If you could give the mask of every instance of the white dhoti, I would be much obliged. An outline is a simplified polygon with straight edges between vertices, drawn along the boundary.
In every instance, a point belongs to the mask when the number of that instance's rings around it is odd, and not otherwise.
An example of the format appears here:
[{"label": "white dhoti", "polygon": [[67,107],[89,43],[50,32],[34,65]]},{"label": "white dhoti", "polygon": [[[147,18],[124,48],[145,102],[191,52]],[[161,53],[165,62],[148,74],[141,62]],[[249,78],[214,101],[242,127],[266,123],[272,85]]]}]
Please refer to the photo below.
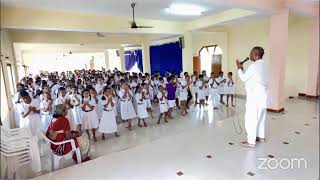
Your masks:
[{"label": "white dhoti", "polygon": [[248,103],[246,104],[245,121],[245,128],[247,132],[247,142],[250,144],[256,144],[256,137],[263,138],[265,138],[265,124],[266,112],[266,108],[264,107],[260,107],[253,103]]}]

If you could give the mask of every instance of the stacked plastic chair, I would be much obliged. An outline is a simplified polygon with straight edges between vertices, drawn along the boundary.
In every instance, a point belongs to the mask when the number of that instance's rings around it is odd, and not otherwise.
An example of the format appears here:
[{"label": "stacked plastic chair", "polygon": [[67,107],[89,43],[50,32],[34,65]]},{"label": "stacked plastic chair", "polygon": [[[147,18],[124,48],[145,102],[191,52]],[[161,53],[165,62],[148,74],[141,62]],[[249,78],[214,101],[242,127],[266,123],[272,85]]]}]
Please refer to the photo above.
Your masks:
[{"label": "stacked plastic chair", "polygon": [[34,171],[40,172],[41,168],[39,152],[37,141],[32,136],[29,128],[23,128],[7,129],[1,126],[1,146],[0,151],[2,156],[6,158],[6,164],[4,168],[7,173],[7,179],[15,179],[17,170],[23,165],[30,164]]}]

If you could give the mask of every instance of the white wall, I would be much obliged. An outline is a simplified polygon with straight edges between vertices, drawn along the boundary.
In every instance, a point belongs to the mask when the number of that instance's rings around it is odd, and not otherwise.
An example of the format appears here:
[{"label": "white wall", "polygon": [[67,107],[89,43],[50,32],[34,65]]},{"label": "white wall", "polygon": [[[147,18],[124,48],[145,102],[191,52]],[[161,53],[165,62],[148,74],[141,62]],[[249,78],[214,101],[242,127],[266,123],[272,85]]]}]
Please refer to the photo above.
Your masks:
[{"label": "white wall", "polygon": [[65,56],[64,56],[60,53],[41,53],[37,52],[39,53],[23,53],[23,58],[25,65],[29,66],[29,73],[33,74],[37,74],[41,71],[46,71],[51,72],[56,71],[60,72],[64,71],[68,71],[78,69],[84,69],[85,67],[90,68],[90,61],[93,56],[95,69],[100,70],[101,70],[101,67],[105,67],[105,60],[104,53],[81,53],[65,54]]}]

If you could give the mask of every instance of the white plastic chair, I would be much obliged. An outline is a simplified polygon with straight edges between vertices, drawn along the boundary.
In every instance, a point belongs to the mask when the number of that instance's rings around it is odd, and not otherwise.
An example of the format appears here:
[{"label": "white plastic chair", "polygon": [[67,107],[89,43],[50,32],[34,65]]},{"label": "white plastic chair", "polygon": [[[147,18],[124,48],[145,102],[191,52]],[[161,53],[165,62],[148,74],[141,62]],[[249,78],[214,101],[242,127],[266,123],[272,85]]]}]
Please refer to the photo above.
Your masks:
[{"label": "white plastic chair", "polygon": [[65,140],[67,141],[58,142],[54,142],[48,138],[46,136],[42,131],[41,134],[41,135],[46,142],[50,144],[50,143],[55,145],[59,145],[69,143],[71,143],[72,149],[69,153],[63,156],[59,156],[55,154],[52,151],[52,171],[57,170],[59,169],[60,165],[60,159],[63,158],[68,159],[72,159],[73,152],[75,152],[76,153],[77,161],[78,164],[81,163],[81,154],[79,148],[76,147],[75,142],[73,139]]},{"label": "white plastic chair", "polygon": [[1,155],[3,155],[6,159],[6,164],[4,168],[4,170],[8,172],[8,179],[14,179],[16,175],[18,168],[26,164],[31,164],[32,162],[30,140],[31,142],[31,134],[28,128],[24,128],[8,129],[1,127],[1,140],[0,147]]}]

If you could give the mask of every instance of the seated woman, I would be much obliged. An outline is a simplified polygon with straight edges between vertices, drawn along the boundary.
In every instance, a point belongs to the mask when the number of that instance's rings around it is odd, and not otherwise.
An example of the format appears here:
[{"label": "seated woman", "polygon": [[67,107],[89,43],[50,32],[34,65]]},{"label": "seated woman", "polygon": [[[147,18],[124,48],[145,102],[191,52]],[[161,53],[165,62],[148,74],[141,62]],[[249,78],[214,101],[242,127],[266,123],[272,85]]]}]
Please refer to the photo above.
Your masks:
[{"label": "seated woman", "polygon": [[[66,116],[68,112],[66,107],[62,104],[61,104],[54,106],[53,118],[49,125],[46,135],[48,138],[55,142],[60,142],[65,141],[70,139],[74,139],[76,147],[80,149],[81,157],[81,162],[86,161],[90,159],[88,155],[89,151],[89,139],[80,133],[76,131],[71,131],[70,129],[70,125],[68,119],[64,116]],[[72,149],[71,142],[66,144],[57,145],[51,144],[51,148],[53,152],[57,155],[62,156],[69,153]],[[76,155],[74,152],[73,156],[73,160],[77,161]]]}]

